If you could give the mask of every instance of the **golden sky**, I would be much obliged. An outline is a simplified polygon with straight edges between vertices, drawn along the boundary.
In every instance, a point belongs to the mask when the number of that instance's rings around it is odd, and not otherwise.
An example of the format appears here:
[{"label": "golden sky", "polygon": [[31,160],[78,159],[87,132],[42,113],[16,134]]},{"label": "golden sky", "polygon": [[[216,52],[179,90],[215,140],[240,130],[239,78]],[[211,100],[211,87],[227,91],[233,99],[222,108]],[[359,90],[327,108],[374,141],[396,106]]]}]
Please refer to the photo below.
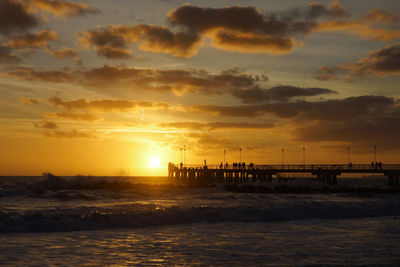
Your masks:
[{"label": "golden sky", "polygon": [[166,175],[167,162],[181,162],[181,148],[186,147],[186,164],[223,162],[225,149],[227,162],[238,162],[242,148],[242,161],[269,164],[281,163],[283,147],[286,164],[302,164],[304,147],[307,163],[347,163],[347,146],[350,146],[350,160],[354,163],[370,163],[374,158],[374,145],[377,149],[377,161],[396,163],[400,161],[400,108],[399,104],[400,46],[400,6],[397,1],[389,0],[296,1],[288,0],[201,1],[149,0],[144,1],[108,0],[74,1],[50,0],[0,0],[0,175],[40,175],[43,171],[62,175]]}]

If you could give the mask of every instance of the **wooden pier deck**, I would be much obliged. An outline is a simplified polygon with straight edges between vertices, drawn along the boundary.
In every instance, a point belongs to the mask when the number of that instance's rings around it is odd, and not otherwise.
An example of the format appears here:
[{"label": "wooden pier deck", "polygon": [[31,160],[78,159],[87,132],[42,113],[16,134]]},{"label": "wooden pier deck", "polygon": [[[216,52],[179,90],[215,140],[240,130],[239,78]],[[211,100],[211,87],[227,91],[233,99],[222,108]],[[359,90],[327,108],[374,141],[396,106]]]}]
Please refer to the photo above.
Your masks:
[{"label": "wooden pier deck", "polygon": [[304,174],[309,174],[316,179],[325,182],[330,185],[337,185],[339,176],[344,173],[355,173],[378,174],[382,174],[388,177],[388,185],[392,187],[399,187],[400,173],[400,164],[378,164],[374,165],[370,164],[307,164],[301,165],[297,164],[279,165],[257,165],[251,164],[247,165],[243,164],[227,165],[186,165],[169,163],[168,168],[168,176],[171,181],[178,184],[199,185],[218,183],[232,183],[236,184],[245,183],[272,182],[274,178],[278,177],[283,174],[289,174],[292,176],[295,174]]}]

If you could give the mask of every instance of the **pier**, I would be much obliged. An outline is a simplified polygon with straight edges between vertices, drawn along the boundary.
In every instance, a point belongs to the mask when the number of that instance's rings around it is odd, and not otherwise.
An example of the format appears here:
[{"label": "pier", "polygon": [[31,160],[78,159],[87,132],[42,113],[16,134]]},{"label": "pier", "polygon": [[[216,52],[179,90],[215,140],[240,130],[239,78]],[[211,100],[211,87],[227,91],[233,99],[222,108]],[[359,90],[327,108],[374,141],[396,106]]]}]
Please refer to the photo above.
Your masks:
[{"label": "pier", "polygon": [[297,165],[293,164],[287,165],[255,165],[251,163],[247,165],[243,163],[213,165],[186,165],[169,163],[168,168],[168,176],[171,182],[184,185],[206,185],[218,183],[238,184],[261,183],[267,183],[282,177],[301,177],[308,174],[312,178],[330,185],[338,185],[338,176],[346,173],[382,174],[388,177],[388,186],[393,187],[399,187],[400,175],[400,164],[341,164],[309,164]]}]

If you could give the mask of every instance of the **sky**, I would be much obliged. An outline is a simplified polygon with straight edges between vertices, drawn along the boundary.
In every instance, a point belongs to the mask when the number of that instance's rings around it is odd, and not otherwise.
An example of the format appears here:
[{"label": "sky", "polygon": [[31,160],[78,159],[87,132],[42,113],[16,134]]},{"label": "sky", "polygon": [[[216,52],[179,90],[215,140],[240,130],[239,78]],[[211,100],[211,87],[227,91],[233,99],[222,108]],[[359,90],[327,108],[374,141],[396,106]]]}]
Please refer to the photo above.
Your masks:
[{"label": "sky", "polygon": [[224,158],[229,163],[241,161],[258,164],[281,164],[283,159],[285,164],[319,163],[323,164],[372,163],[376,146],[377,162],[394,163],[400,162],[400,107],[399,103],[400,61],[400,6],[396,0],[372,0],[310,1],[296,0],[245,1],[105,0],[77,1],[47,0],[0,0],[0,175],[40,175],[45,172],[63,175],[166,175],[168,162],[195,164],[224,162]]}]

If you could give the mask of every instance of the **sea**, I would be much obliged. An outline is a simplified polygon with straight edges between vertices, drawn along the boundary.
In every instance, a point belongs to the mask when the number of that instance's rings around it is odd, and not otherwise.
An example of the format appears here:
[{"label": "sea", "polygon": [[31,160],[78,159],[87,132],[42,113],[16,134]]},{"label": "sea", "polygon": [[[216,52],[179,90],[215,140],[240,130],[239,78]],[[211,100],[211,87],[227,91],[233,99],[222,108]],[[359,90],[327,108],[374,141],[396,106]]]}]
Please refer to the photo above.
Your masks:
[{"label": "sea", "polygon": [[[221,184],[205,187],[189,187],[174,185],[165,177],[59,177],[48,175],[39,177],[0,177],[0,266],[400,266],[400,194],[369,190],[340,193],[320,192],[316,190],[313,194],[295,193],[263,193],[233,192]],[[387,179],[383,177],[340,178],[338,187],[357,188],[387,188]],[[327,188],[323,183],[308,179],[293,179],[285,182],[287,186],[305,186],[315,188]],[[281,186],[278,180],[263,186]]]}]

